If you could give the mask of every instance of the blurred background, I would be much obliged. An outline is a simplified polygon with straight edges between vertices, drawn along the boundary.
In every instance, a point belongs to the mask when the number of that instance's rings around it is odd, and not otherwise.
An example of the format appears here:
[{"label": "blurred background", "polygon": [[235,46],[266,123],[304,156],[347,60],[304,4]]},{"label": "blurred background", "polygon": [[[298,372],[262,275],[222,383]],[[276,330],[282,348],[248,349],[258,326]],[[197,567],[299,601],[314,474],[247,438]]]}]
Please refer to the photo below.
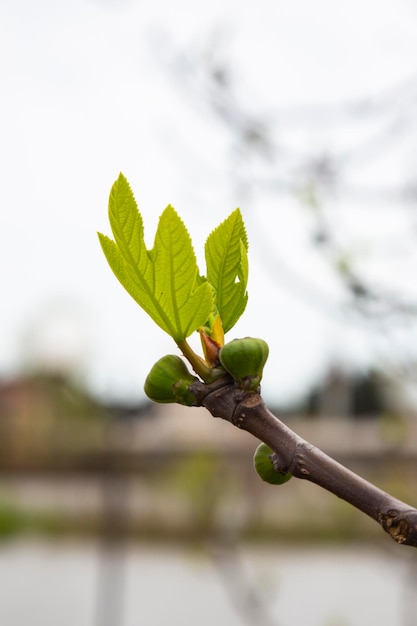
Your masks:
[{"label": "blurred background", "polygon": [[249,305],[229,337],[262,336],[271,348],[262,388],[267,404],[295,431],[396,497],[416,506],[417,432],[417,169],[417,5],[413,0],[336,3],[325,1],[210,2],[197,7],[188,1],[91,0],[19,2],[0,1],[1,90],[0,143],[1,200],[0,415],[0,622],[6,625],[119,626],[177,624],[360,626],[376,623],[403,626],[415,625],[417,568],[413,550],[397,546],[363,515],[318,487],[295,480],[278,489],[261,483],[251,467],[256,440],[201,410],[149,404],[142,385],[153,362],[176,347],[124,292],[109,269],[97,241],[96,230],[109,234],[107,203],[111,185],[121,170],[129,180],[144,218],[146,242],[151,247],[159,215],[170,202],[188,226],[203,274],[205,237],[238,205],[242,210],[250,243]]}]

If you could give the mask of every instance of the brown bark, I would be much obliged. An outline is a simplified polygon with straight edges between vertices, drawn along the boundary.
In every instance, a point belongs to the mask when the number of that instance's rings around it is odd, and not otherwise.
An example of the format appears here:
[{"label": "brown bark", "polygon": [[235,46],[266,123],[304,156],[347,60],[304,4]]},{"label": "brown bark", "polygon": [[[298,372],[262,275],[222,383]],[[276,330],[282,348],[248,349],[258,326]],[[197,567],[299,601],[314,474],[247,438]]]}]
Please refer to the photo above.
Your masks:
[{"label": "brown bark", "polygon": [[385,492],[348,469],[299,436],[269,411],[258,393],[244,393],[235,387],[233,382],[223,379],[211,385],[197,383],[192,387],[199,405],[206,407],[214,417],[219,417],[228,421],[237,427],[247,431],[271,447],[276,456],[274,463],[279,471],[291,473],[294,477],[311,481],[346,501],[378,522],[382,527],[396,542],[417,547],[417,510]]}]

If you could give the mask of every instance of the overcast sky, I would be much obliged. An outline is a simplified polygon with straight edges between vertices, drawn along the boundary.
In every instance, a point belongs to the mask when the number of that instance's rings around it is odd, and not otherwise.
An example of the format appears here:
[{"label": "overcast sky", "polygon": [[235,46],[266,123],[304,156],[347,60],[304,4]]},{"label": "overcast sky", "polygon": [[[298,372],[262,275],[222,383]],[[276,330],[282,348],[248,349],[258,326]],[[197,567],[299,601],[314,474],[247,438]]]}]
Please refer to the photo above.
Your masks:
[{"label": "overcast sky", "polygon": [[[168,203],[174,206],[188,227],[201,263],[205,236],[238,205],[247,224],[250,247],[249,307],[230,336],[262,336],[271,346],[270,366],[265,373],[264,394],[277,401],[286,399],[315,378],[330,360],[342,356],[350,363],[362,365],[375,359],[377,346],[358,329],[297,296],[282,272],[271,270],[274,252],[282,258],[303,260],[304,276],[337,301],[341,288],[324,263],[309,251],[306,239],[309,223],[293,199],[263,198],[262,206],[232,185],[231,139],[222,125],[179,86],[165,62],[173,50],[200,51],[215,31],[231,34],[227,50],[250,104],[262,103],[266,110],[366,99],[404,81],[417,72],[417,4],[410,0],[348,3],[264,0],[250,3],[214,1],[197,5],[192,2],[84,0],[61,1],[0,0],[0,61],[1,69],[0,168],[2,185],[1,244],[0,371],[4,376],[19,370],[29,358],[67,359],[78,366],[86,382],[96,390],[117,398],[141,398],[144,378],[156,358],[176,350],[170,338],[154,325],[123,290],[108,268],[97,241],[96,230],[109,234],[107,203],[110,187],[121,170],[129,179],[144,218],[146,240],[151,247],[158,217]],[[294,143],[305,147],[310,135],[292,130]],[[397,176],[398,161],[384,168],[384,177]],[[395,229],[407,228],[399,208]],[[325,131],[323,145],[332,145],[332,130]],[[367,176],[377,180],[381,170],[371,167]],[[394,228],[381,214],[381,230]]]}]

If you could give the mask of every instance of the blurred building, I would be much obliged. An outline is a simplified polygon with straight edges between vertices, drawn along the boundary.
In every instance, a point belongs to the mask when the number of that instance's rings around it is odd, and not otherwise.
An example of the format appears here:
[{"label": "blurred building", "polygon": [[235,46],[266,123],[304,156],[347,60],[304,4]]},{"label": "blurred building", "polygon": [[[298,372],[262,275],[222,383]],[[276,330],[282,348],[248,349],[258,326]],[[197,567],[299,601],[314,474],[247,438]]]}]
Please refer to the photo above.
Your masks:
[{"label": "blurred building", "polygon": [[62,375],[39,372],[18,378],[0,382],[0,449],[3,460],[6,457],[16,463],[31,463],[36,459],[57,457],[66,452],[73,453],[96,446],[101,442],[103,425],[108,418],[106,410],[85,392],[74,386]]}]

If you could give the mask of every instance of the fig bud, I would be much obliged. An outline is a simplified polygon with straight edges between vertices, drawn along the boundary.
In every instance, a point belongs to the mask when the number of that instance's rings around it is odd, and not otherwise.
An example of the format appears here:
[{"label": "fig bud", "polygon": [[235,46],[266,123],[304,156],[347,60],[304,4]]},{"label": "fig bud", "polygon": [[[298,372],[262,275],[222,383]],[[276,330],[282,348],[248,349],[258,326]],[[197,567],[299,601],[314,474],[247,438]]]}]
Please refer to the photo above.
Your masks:
[{"label": "fig bud", "polygon": [[269,354],[269,349],[268,345],[264,340],[256,338],[247,337],[240,339],[235,339],[223,346],[220,351],[219,356],[220,362],[226,371],[231,375],[241,388],[247,391],[256,391],[262,378],[263,369]]},{"label": "fig bud", "polygon": [[200,379],[191,374],[183,360],[178,355],[166,355],[160,359],[154,364],[145,381],[144,388],[145,393],[151,400],[161,403],[177,403],[193,407],[196,403],[196,398],[190,389],[191,385]]},{"label": "fig bud", "polygon": [[272,449],[264,443],[261,443],[256,450],[253,458],[254,468],[261,479],[266,482],[272,484],[282,484],[291,479],[292,475],[289,473],[281,472],[275,468],[272,457],[273,457],[274,453]]}]

